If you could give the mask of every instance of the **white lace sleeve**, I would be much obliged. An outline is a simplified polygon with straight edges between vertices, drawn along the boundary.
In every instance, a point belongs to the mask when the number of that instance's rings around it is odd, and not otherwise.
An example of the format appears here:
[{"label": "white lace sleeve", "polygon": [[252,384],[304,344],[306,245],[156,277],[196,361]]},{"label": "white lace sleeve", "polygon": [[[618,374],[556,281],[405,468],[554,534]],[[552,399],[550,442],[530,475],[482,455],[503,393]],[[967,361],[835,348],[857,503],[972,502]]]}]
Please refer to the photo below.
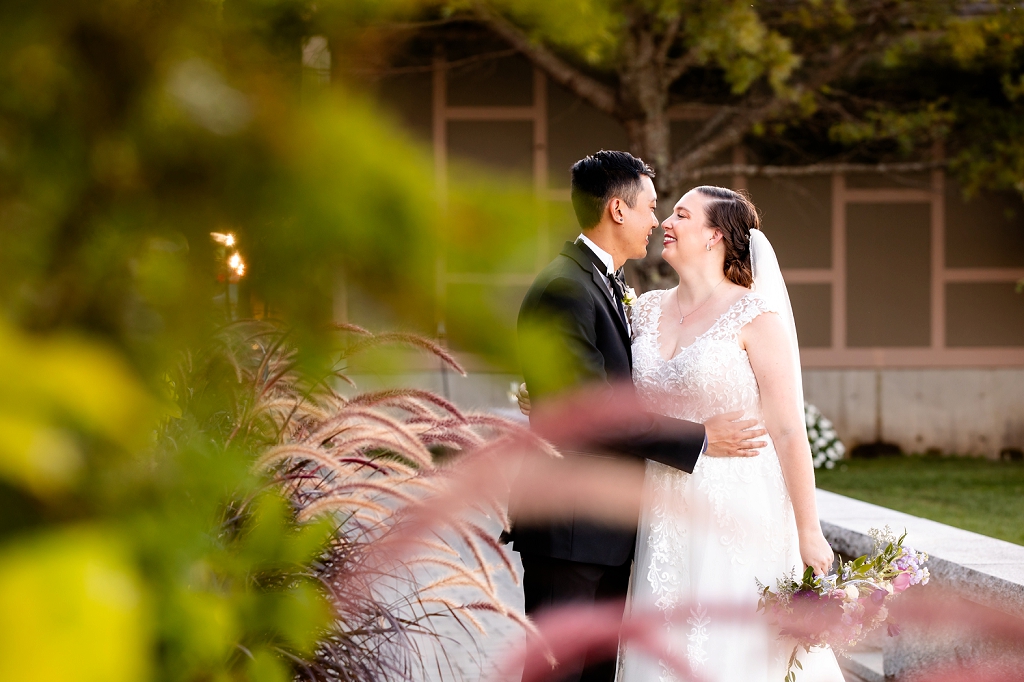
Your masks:
[{"label": "white lace sleeve", "polygon": [[777,313],[779,312],[762,297],[752,291],[735,303],[719,322],[716,329],[712,329],[709,335],[722,339],[727,339],[737,340],[742,328],[764,313]]}]

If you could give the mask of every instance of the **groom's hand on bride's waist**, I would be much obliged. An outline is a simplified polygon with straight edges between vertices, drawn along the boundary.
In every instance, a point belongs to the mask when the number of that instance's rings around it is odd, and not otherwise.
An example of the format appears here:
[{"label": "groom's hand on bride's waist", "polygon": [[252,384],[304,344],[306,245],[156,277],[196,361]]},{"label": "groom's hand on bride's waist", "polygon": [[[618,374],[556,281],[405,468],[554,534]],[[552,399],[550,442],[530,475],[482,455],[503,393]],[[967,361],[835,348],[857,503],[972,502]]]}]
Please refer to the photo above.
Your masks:
[{"label": "groom's hand on bride's waist", "polygon": [[742,419],[743,413],[738,411],[715,416],[707,420],[704,424],[708,444],[704,455],[715,457],[750,457],[758,455],[760,448],[764,448],[767,444],[762,438],[768,432],[764,429],[758,427],[758,421],[753,419]]}]

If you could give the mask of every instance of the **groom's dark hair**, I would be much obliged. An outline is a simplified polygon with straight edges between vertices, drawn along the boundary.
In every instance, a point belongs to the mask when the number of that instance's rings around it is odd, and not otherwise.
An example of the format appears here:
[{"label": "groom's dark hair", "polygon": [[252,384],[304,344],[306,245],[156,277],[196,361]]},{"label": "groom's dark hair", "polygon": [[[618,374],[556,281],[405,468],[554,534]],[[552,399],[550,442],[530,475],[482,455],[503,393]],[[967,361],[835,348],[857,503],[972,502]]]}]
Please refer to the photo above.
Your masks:
[{"label": "groom's dark hair", "polygon": [[608,201],[615,197],[622,199],[632,209],[642,187],[641,176],[645,175],[653,179],[656,173],[646,163],[626,152],[602,150],[584,158],[574,164],[571,171],[571,197],[574,210],[581,228],[588,229],[597,225]]}]

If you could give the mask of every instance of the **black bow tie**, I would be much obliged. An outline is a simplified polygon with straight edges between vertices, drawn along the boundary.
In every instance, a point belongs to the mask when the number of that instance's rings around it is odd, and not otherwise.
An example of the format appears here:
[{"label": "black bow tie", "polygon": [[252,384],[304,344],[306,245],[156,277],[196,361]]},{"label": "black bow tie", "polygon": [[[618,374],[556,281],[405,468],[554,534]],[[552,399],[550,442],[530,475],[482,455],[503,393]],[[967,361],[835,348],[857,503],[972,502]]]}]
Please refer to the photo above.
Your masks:
[{"label": "black bow tie", "polygon": [[618,285],[620,299],[628,287],[627,286],[624,274],[624,268],[620,268],[611,275],[610,278],[613,283]]}]

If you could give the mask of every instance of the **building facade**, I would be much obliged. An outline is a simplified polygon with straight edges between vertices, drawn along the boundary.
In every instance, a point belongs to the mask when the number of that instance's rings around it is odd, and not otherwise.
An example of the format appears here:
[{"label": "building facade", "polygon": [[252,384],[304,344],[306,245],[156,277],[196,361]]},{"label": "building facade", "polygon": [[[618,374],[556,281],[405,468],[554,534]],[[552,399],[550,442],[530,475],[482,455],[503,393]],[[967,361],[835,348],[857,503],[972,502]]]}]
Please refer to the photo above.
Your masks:
[{"label": "building facade", "polygon": [[[736,177],[711,178],[702,182],[746,189],[763,215],[764,231],[773,242],[789,285],[799,332],[807,398],[834,421],[848,446],[877,441],[897,442],[906,452],[939,451],[993,456],[1005,447],[1024,447],[1024,296],[1014,290],[1024,275],[1024,203],[1015,195],[988,194],[966,201],[958,184],[939,169],[912,175],[842,174],[777,179]],[[380,99],[409,130],[431,148],[440,192],[451,174],[482,167],[529,183],[544,205],[530,249],[516,251],[489,273],[475,272],[468,265],[438,257],[438,288],[442,300],[481,297],[503,301],[512,330],[519,301],[536,273],[579,231],[569,203],[569,167],[578,159],[601,148],[624,149],[628,146],[622,125],[555,84],[514,51],[497,49],[477,55],[435,56],[429,65],[394,69],[377,83]],[[476,367],[471,378],[443,386],[429,371],[418,382],[444,391],[463,403],[492,407],[508,404],[506,393],[515,373]],[[701,123],[701,110],[681,107],[674,115],[672,137],[683,142]],[[747,151],[738,146],[725,161],[743,163]],[[448,327],[447,336],[457,350],[461,330]]]}]

